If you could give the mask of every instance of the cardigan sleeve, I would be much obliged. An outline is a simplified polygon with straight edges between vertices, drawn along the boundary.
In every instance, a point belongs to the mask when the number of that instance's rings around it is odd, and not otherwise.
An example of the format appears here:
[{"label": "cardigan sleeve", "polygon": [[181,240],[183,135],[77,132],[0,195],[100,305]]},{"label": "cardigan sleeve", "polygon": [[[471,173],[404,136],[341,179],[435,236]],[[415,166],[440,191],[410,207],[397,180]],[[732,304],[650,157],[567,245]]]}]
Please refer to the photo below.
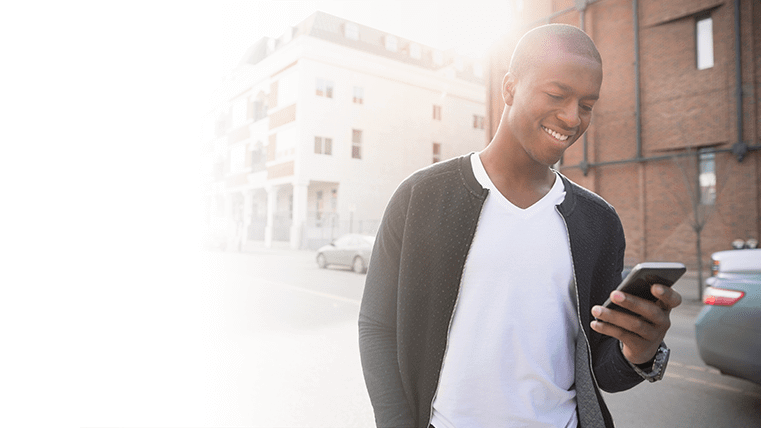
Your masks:
[{"label": "cardigan sleeve", "polygon": [[[599,337],[592,350],[594,371],[599,386],[602,390],[610,393],[628,390],[643,381],[642,377],[638,375],[624,357],[620,347],[619,340],[610,336],[606,336],[595,332],[590,333]],[[619,220],[616,232],[618,245],[614,262],[615,269],[610,274],[610,278],[606,283],[606,296],[617,287],[621,280],[621,273],[623,269],[625,248],[625,240],[622,226]]]},{"label": "cardigan sleeve", "polygon": [[375,414],[375,419],[377,427],[413,427],[414,423],[410,405],[404,390],[399,368],[397,346],[397,291],[399,276],[402,238],[404,227],[406,205],[403,191],[398,189],[386,210],[376,240],[368,269],[359,317],[359,344],[362,367],[366,385]]}]

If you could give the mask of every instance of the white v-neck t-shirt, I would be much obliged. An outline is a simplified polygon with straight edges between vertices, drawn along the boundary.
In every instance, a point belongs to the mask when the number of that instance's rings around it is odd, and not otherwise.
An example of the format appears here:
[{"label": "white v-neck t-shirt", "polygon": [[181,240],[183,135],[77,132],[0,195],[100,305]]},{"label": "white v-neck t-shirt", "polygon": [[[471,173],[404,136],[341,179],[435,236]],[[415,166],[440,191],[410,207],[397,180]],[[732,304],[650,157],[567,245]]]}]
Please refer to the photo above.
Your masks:
[{"label": "white v-neck t-shirt", "polygon": [[436,428],[505,427],[577,427],[574,381],[575,340],[579,327],[570,246],[564,220],[555,207],[565,199],[564,187],[558,174],[550,191],[532,206],[522,209],[514,205],[500,193],[489,178],[476,152],[470,158],[476,178],[489,191],[466,262],[438,388],[434,401],[432,423]]}]

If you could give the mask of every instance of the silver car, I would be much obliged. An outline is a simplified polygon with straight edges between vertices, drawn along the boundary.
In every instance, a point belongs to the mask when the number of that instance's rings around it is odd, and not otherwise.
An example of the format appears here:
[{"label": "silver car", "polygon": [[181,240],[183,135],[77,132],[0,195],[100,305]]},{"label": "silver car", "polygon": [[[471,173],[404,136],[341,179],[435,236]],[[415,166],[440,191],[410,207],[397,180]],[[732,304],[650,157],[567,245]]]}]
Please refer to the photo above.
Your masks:
[{"label": "silver car", "polygon": [[700,356],[705,363],[718,369],[724,374],[743,378],[761,385],[761,249],[741,249],[713,253],[713,275],[706,282],[708,286],[704,291],[704,306],[695,322],[697,345]]},{"label": "silver car", "polygon": [[355,234],[348,234],[337,239],[330,244],[324,246],[318,249],[316,257],[317,264],[320,268],[324,268],[330,265],[337,265],[350,267],[354,272],[361,273],[365,273],[370,260],[373,245],[375,240],[375,236]]}]

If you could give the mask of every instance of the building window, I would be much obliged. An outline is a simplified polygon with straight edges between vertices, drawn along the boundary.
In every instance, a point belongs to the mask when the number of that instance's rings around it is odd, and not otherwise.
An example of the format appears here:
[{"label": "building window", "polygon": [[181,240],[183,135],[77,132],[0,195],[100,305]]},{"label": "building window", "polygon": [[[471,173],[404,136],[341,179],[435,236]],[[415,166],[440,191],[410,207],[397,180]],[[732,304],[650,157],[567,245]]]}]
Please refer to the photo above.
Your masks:
[{"label": "building window", "polygon": [[410,45],[409,52],[411,58],[416,59],[421,59],[421,47],[419,44],[415,43],[411,43]]},{"label": "building window", "polygon": [[316,81],[316,96],[322,96],[328,98],[333,98],[333,82],[325,79],[317,78]]},{"label": "building window", "polygon": [[362,137],[362,131],[354,129],[352,131],[352,158],[357,159],[361,159]]},{"label": "building window", "polygon": [[262,93],[253,101],[252,110],[253,108],[253,120],[258,121],[267,117],[267,113],[268,107],[267,109],[266,99]]},{"label": "building window", "polygon": [[700,194],[700,203],[703,205],[714,205],[716,198],[716,188],[715,153],[699,153],[699,172]]},{"label": "building window", "polygon": [[714,56],[712,18],[709,16],[707,17],[698,18],[696,22],[696,59],[698,71],[714,67]]},{"label": "building window", "polygon": [[358,27],[356,24],[352,23],[346,23],[344,27],[344,36],[348,39],[354,40],[358,40],[359,38],[359,32]]},{"label": "building window", "polygon": [[388,51],[395,52],[397,51],[397,38],[391,35],[386,35],[385,38],[385,47]]},{"label": "building window", "polygon": [[437,162],[441,161],[441,143],[438,143],[434,142],[433,145],[433,155],[432,159],[433,163],[437,163]]},{"label": "building window", "polygon": [[433,105],[433,119],[436,120],[441,120],[442,118],[442,106],[437,105]]},{"label": "building window", "polygon": [[353,92],[353,103],[362,104],[363,104],[363,88],[361,87],[356,87],[355,85]]},{"label": "building window", "polygon": [[484,117],[479,115],[473,115],[473,128],[478,129],[484,129]]},{"label": "building window", "polygon": [[332,155],[332,138],[318,137],[316,135],[315,139],[314,152],[317,154]]}]

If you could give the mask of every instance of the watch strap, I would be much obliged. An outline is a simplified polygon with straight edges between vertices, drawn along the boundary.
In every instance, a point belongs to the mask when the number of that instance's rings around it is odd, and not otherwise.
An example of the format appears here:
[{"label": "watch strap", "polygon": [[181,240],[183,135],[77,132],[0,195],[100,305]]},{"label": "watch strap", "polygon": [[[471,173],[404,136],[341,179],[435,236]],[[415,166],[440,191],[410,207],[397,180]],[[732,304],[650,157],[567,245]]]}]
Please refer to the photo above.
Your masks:
[{"label": "watch strap", "polygon": [[[664,342],[661,342],[657,350],[650,368],[646,367],[644,369],[628,361],[627,362],[634,370],[638,374],[644,379],[650,382],[655,382],[663,378],[670,354],[670,350]],[[620,343],[621,350],[624,344]]]}]

